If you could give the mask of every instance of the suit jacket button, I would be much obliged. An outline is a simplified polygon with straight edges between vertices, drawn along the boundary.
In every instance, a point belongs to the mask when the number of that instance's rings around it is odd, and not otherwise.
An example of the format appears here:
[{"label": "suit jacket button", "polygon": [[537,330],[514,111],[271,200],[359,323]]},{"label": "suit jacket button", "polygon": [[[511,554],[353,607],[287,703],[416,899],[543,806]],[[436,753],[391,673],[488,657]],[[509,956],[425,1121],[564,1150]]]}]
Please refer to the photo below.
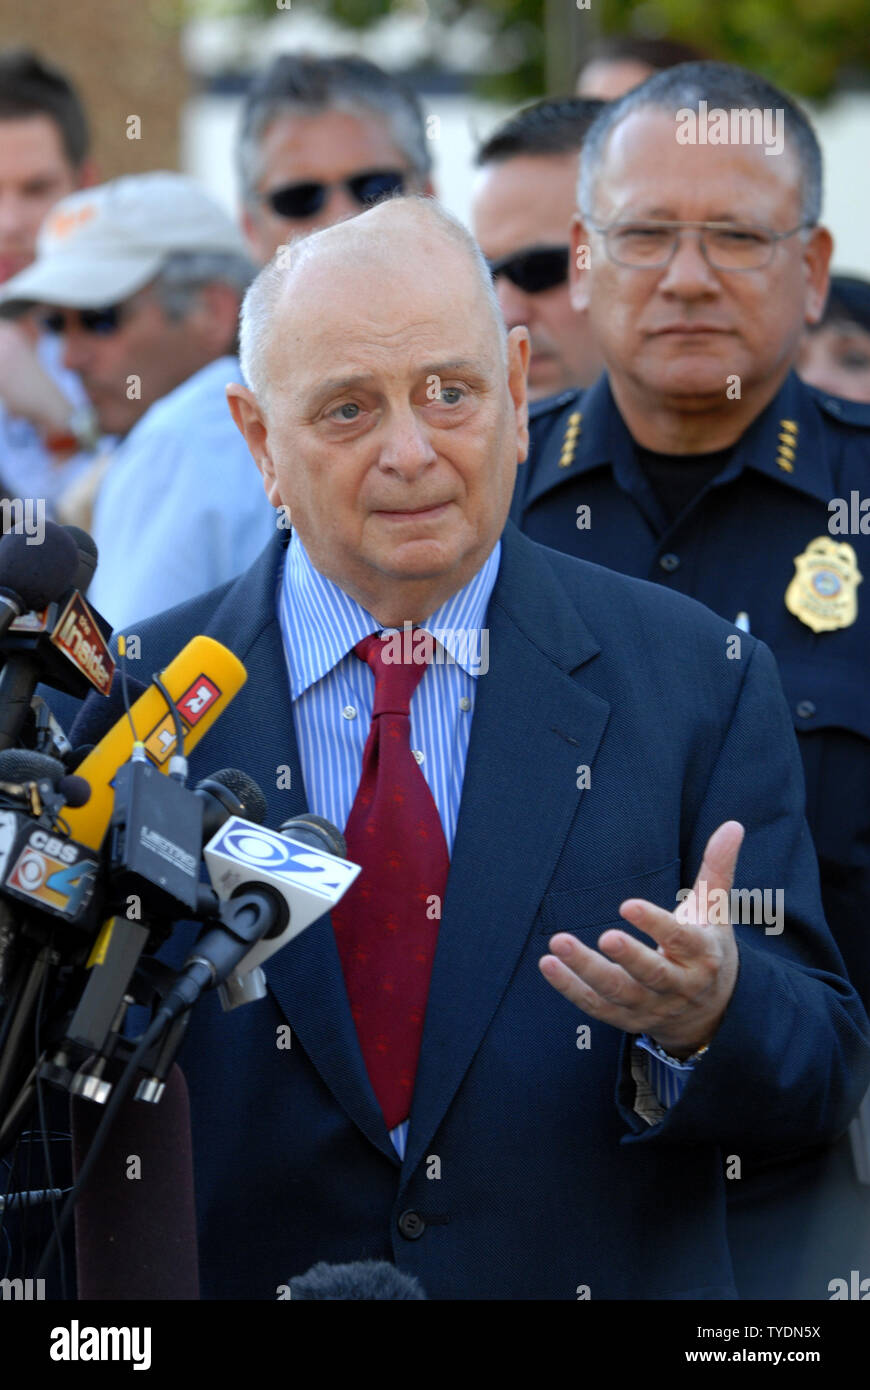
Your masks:
[{"label": "suit jacket button", "polygon": [[667,572],[673,572],[678,568],[681,562],[678,556],[672,553],[666,553],[660,557],[659,562],[660,567]]},{"label": "suit jacket button", "polygon": [[425,1229],[426,1224],[424,1219],[417,1211],[407,1210],[398,1217],[398,1227],[401,1234],[409,1240],[415,1240],[421,1237]]},{"label": "suit jacket button", "polygon": [[816,705],[810,700],[800,700],[796,706],[796,711],[799,717],[804,718],[810,718],[816,713]]}]

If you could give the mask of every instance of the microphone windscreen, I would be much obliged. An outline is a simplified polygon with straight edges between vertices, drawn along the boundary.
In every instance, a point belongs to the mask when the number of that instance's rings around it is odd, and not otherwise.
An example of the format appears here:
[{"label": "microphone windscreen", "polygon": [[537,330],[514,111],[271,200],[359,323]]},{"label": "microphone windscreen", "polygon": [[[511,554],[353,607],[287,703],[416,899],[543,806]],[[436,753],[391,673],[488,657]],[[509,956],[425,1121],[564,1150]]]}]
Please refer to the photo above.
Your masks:
[{"label": "microphone windscreen", "polygon": [[[125,1097],[75,1208],[75,1227],[78,1299],[127,1300],[137,1299],[194,1300],[200,1298],[188,1089],[177,1065],[171,1069],[161,1101],[155,1105]],[[73,1096],[70,1108],[75,1174],[80,1170],[105,1107]]]},{"label": "microphone windscreen", "polygon": [[61,778],[58,784],[58,790],[64,798],[65,804],[72,809],[84,806],[90,798],[91,792],[90,786],[85,779],[74,774],[67,774]]},{"label": "microphone windscreen", "polygon": [[242,804],[241,816],[248,820],[257,824],[264,824],[268,809],[264,794],[254,779],[239,768],[220,769],[206,780],[218,783],[227,788],[238,800]]},{"label": "microphone windscreen", "polygon": [[44,537],[41,544],[31,545],[23,534],[10,533],[5,536],[0,544],[0,589],[8,589],[22,600],[25,611],[38,611],[57,599],[72,586],[78,565],[78,553],[75,542],[63,527],[51,521],[45,523]]},{"label": "microphone windscreen", "polygon": [[417,1279],[400,1271],[387,1261],[361,1261],[345,1264],[318,1263],[304,1274],[290,1280],[291,1300],[426,1300],[426,1294]]},{"label": "microphone windscreen", "polygon": [[[96,745],[125,712],[121,671],[116,669],[108,695],[93,691],[87,696],[70,729],[68,737],[74,748],[84,744]],[[149,688],[146,684],[128,674],[127,681],[131,706]],[[136,730],[141,735],[149,730]]]},{"label": "microphone windscreen", "polygon": [[279,828],[280,833],[342,858],[346,858],[347,850],[345,837],[337,827],[325,818],[313,813],[306,812],[284,821]]},{"label": "microphone windscreen", "polygon": [[60,761],[47,755],[30,750],[11,748],[0,751],[0,780],[14,783],[47,780],[56,786],[65,775],[66,769]]},{"label": "microphone windscreen", "polygon": [[91,535],[80,527],[69,525],[63,528],[73,539],[77,549],[77,570],[72,586],[81,593],[86,594],[98,563],[98,549]]}]

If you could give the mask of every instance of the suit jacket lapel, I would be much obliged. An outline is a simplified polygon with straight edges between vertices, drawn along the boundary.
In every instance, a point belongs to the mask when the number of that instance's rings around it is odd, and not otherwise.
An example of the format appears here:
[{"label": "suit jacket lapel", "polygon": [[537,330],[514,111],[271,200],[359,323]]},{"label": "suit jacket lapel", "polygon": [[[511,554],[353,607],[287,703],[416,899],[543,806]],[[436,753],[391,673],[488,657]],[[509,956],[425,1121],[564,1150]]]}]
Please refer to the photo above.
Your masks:
[{"label": "suit jacket lapel", "polygon": [[[457,1090],[515,968],[583,792],[577,789],[577,767],[592,765],[609,716],[609,704],[573,681],[570,674],[600,650],[540,551],[509,525],[504,535],[501,567],[488,611],[490,668],[479,680],[453,856],[441,920],[410,1123],[406,1172],[418,1163]],[[266,793],[270,826],[307,809],[275,599],[279,540],[227,593],[209,625],[209,634],[234,649],[256,680],[245,685],[221,720],[220,733],[227,747],[249,748],[246,768]],[[362,1061],[329,917],[323,917],[272,958],[266,969],[269,987],[311,1061],[338,1102],[373,1144],[395,1163],[399,1163]],[[290,788],[279,788],[281,769],[289,771]]]},{"label": "suit jacket lapel", "polygon": [[577,787],[579,765],[592,766],[609,714],[609,704],[570,679],[570,672],[596,655],[600,649],[539,550],[509,526],[505,533],[501,566],[488,613],[491,666],[478,682],[461,805],[428,1002],[405,1161],[406,1171],[412,1171],[423,1155],[454,1096],[506,988],[528,936],[582,794]]},{"label": "suit jacket lapel", "polygon": [[[288,677],[275,602],[276,571],[281,543],[279,539],[227,594],[209,625],[209,634],[236,651],[251,676],[217,726],[225,746],[249,749],[245,769],[263,789],[268,805],[267,824],[274,827],[309,808],[304,786],[290,698]],[[330,918],[326,915],[269,960],[265,969],[270,989],[303,1048],[331,1092],[367,1137],[397,1165],[398,1160],[368,1078],[351,1016]]]}]

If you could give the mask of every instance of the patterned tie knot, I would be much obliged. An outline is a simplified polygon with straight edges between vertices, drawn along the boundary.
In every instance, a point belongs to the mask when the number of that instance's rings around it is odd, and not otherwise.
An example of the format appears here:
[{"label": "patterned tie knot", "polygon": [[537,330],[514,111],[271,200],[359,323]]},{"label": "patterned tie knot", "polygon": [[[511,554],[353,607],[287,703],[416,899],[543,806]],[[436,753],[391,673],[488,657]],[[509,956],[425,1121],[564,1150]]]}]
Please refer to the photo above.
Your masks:
[{"label": "patterned tie knot", "polygon": [[372,718],[384,714],[409,716],[411,698],[433,656],[434,640],[423,628],[415,628],[408,641],[408,632],[375,634],[365,638],[355,646],[354,651],[360,659],[367,662],[375,676],[375,692]]}]

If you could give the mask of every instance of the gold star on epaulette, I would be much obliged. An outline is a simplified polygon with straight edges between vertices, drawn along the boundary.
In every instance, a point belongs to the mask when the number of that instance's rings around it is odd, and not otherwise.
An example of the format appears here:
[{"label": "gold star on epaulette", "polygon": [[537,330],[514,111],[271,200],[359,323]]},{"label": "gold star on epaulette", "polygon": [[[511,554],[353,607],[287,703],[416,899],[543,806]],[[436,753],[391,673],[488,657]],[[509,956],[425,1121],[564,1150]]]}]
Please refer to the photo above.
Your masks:
[{"label": "gold star on epaulette", "polygon": [[778,465],[785,471],[790,473],[794,471],[794,461],[796,454],[799,426],[796,421],[788,419],[782,419],[779,423],[780,428],[777,461]]},{"label": "gold star on epaulette", "polygon": [[569,467],[573,460],[577,439],[581,431],[581,424],[582,416],[580,412],[572,412],[568,419],[559,462],[559,468]]}]

